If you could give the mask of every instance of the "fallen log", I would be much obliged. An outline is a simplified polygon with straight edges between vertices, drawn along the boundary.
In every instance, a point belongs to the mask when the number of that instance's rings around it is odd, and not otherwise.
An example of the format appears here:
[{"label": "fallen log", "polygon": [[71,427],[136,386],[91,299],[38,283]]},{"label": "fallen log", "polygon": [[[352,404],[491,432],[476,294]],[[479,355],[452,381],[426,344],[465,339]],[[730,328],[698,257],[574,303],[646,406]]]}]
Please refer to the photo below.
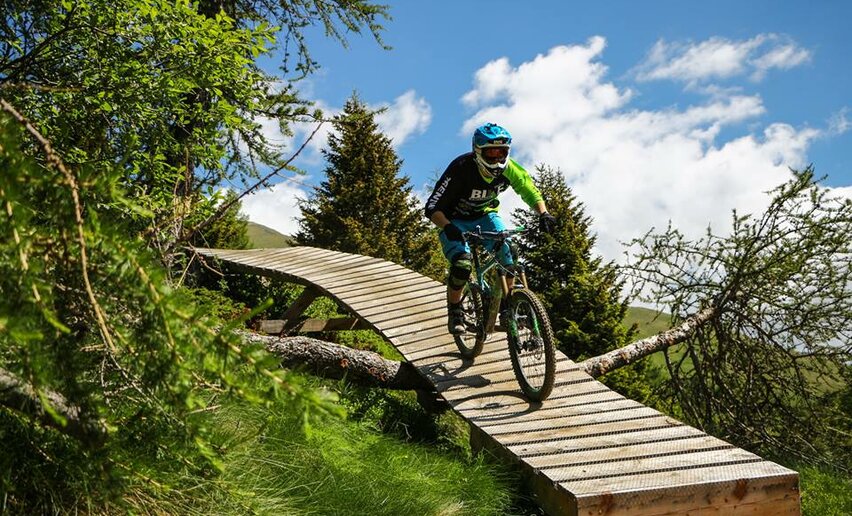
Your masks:
[{"label": "fallen log", "polygon": [[434,388],[411,363],[388,360],[373,352],[355,349],[304,336],[281,337],[264,335],[248,332],[240,332],[246,341],[262,345],[271,353],[281,359],[281,366],[301,369],[325,378],[340,379],[344,378],[358,384],[396,390],[433,390]]},{"label": "fallen log", "polygon": [[712,305],[687,318],[684,322],[677,326],[653,336],[642,339],[623,347],[595,357],[590,358],[578,364],[586,373],[596,378],[624,366],[634,363],[648,355],[661,351],[686,340],[701,326],[716,317],[719,312],[717,307]]},{"label": "fallen log", "polygon": [[[70,403],[59,393],[43,389],[40,394],[28,383],[16,375],[4,369],[0,369],[0,405],[20,413],[46,426],[50,427],[90,445],[97,446],[103,443],[107,435],[107,430],[105,424],[97,418],[85,413],[79,408]],[[49,409],[45,409],[45,404],[49,405]]]}]

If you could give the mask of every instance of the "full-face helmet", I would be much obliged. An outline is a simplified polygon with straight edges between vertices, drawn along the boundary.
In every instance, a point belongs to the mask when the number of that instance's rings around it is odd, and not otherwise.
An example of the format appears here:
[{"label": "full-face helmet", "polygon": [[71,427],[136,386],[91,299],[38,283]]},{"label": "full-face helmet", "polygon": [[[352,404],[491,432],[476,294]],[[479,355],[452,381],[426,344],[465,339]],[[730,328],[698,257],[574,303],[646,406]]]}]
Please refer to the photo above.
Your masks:
[{"label": "full-face helmet", "polygon": [[502,174],[507,168],[512,137],[504,127],[491,123],[487,123],[475,129],[472,140],[473,149],[480,171],[486,176],[494,178]]}]

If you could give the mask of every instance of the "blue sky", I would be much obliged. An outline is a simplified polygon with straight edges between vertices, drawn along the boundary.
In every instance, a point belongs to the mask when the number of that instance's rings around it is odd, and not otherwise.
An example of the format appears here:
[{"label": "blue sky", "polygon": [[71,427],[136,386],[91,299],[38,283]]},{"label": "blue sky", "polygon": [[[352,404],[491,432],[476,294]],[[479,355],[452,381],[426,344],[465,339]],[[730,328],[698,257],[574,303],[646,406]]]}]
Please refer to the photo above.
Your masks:
[{"label": "blue sky", "polygon": [[[560,169],[593,218],[601,255],[618,260],[625,241],[670,221],[688,233],[700,233],[710,223],[724,232],[732,210],[758,212],[766,203],[765,191],[786,180],[788,167],[801,168],[811,162],[838,194],[852,197],[852,53],[852,2],[730,1],[488,2],[457,1],[391,2],[384,40],[393,50],[383,50],[368,36],[352,36],[347,49],[323,37],[320,31],[308,33],[308,43],[322,70],[298,85],[305,96],[333,114],[355,90],[368,105],[389,108],[379,119],[382,129],[393,138],[405,173],[420,196],[428,195],[433,180],[453,157],[469,150],[471,128],[489,120],[506,126],[516,139],[512,155],[529,170],[542,163]],[[307,174],[294,182],[285,181],[246,200],[244,210],[252,220],[291,234],[294,230],[295,196],[305,196],[309,185],[322,181],[324,133],[298,161]],[[511,191],[503,196],[506,212],[521,203]],[[304,127],[289,144],[296,148],[312,128]]]}]

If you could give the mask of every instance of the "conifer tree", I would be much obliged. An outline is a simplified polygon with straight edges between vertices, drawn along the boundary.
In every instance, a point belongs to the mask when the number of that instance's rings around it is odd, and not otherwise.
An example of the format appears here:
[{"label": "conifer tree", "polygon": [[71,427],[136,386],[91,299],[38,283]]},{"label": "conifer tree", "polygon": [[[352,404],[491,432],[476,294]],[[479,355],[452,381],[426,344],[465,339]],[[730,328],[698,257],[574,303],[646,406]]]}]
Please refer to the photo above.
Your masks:
[{"label": "conifer tree", "polygon": [[544,197],[549,212],[557,218],[558,224],[555,235],[545,235],[538,230],[537,215],[525,210],[517,210],[514,214],[516,222],[531,229],[518,244],[525,259],[533,289],[540,294],[549,312],[560,346],[570,357],[593,356],[626,343],[633,335],[620,324],[627,310],[627,302],[621,298],[622,281],[618,277],[613,263],[602,263],[601,258],[592,254],[595,238],[590,229],[591,219],[585,214],[583,205],[573,194],[559,171],[545,166],[539,166],[534,181]]},{"label": "conifer tree", "polygon": [[307,200],[300,200],[301,218],[296,240],[300,244],[382,258],[435,277],[441,262],[436,257],[439,246],[436,235],[431,231],[413,194],[408,177],[399,175],[402,163],[393,149],[391,139],[379,131],[374,115],[357,96],[353,95],[346,103],[343,111],[333,123],[335,131],[329,136],[328,149],[323,151],[327,164],[325,170],[326,178]]},{"label": "conifer tree", "polygon": [[[548,311],[557,340],[557,347],[572,359],[578,361],[624,346],[636,335],[636,329],[624,327],[622,323],[628,307],[626,298],[622,298],[623,281],[613,263],[604,263],[600,257],[593,255],[595,237],[591,230],[591,219],[566,183],[560,171],[546,166],[538,166],[534,181],[543,196],[549,211],[558,221],[555,234],[543,234],[538,228],[537,214],[524,210],[516,210],[514,214],[515,222],[531,229],[517,244],[527,268],[531,288],[539,294]],[[649,361],[643,361],[614,372],[602,379],[608,386],[633,399],[652,405],[657,403],[652,390],[658,371]]]}]

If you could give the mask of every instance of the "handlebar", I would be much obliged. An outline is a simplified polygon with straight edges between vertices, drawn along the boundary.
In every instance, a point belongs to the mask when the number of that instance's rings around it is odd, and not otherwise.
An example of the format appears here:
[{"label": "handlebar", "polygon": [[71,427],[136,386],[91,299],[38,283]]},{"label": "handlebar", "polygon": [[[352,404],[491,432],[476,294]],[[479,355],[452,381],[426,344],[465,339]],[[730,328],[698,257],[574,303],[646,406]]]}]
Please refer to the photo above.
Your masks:
[{"label": "handlebar", "polygon": [[500,231],[482,231],[479,227],[474,231],[470,231],[461,233],[468,242],[476,244],[488,241],[501,242],[515,235],[524,233],[528,231],[526,228],[522,227]]}]

